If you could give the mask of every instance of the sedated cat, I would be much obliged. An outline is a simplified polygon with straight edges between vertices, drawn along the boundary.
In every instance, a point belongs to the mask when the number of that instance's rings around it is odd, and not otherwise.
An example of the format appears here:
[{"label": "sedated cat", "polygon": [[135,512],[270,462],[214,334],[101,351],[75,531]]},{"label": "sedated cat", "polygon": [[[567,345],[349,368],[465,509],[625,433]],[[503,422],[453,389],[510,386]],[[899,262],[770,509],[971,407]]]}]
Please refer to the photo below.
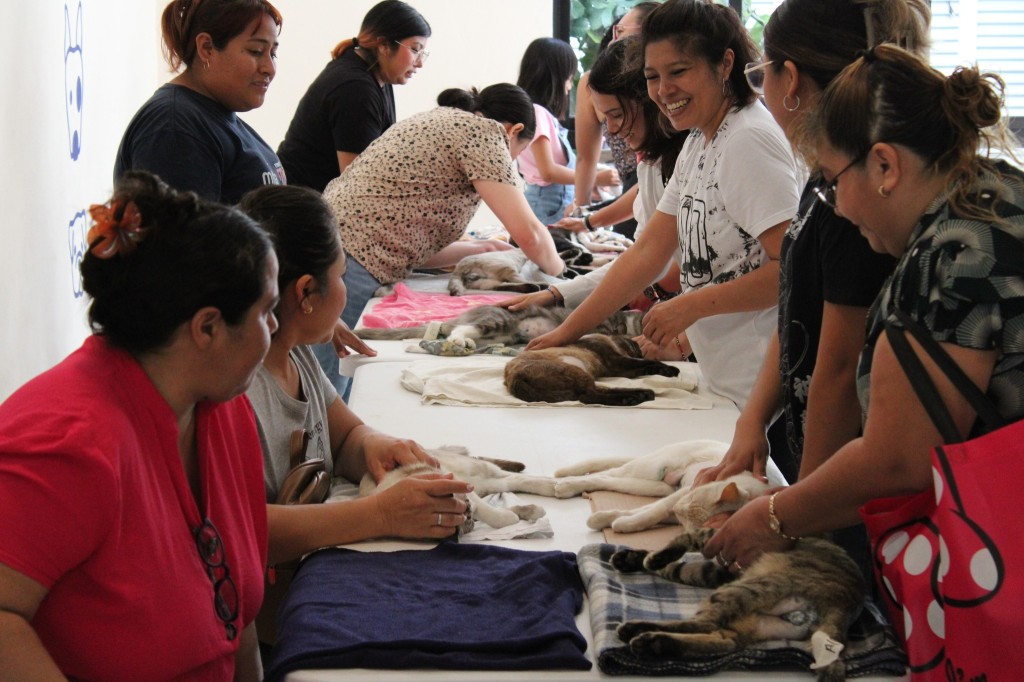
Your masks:
[{"label": "sedated cat", "polygon": [[639,345],[628,336],[613,336],[598,333],[585,335],[574,343],[559,347],[525,351],[514,357],[505,365],[504,384],[511,395],[528,402],[556,402],[577,400],[585,404],[599,404],[615,406],[634,405],[654,399],[654,391],[644,388],[614,388],[598,386],[594,379],[607,376],[633,377],[655,375],[673,377],[679,375],[679,369],[662,362],[643,358]]},{"label": "sedated cat", "polygon": [[[716,530],[692,526],[658,552],[628,549],[616,552],[611,558],[612,566],[623,572],[650,571],[668,580],[716,590],[702,601],[693,619],[684,621],[627,621],[618,626],[617,633],[637,656],[682,657],[706,654],[719,654],[743,649],[760,642],[783,639],[798,641],[810,640],[819,682],[839,682],[845,679],[845,665],[839,655],[845,645],[848,628],[862,609],[865,584],[858,566],[839,546],[820,538],[801,538],[790,552],[766,552],[737,576],[713,560],[684,561],[685,553],[700,551]],[[693,521],[698,524],[726,508],[711,505],[692,512]]]},{"label": "sedated cat", "polygon": [[[480,342],[510,345],[525,343],[552,330],[568,317],[571,310],[561,307],[528,306],[515,312],[495,305],[483,305],[468,310],[456,317],[441,323],[439,335],[461,346],[474,347]],[[641,322],[642,313],[635,311],[617,311],[593,331],[614,335],[639,336],[642,332]],[[371,340],[388,340],[422,338],[430,325],[421,325],[413,327],[389,329],[359,328],[354,331],[361,338]]]}]

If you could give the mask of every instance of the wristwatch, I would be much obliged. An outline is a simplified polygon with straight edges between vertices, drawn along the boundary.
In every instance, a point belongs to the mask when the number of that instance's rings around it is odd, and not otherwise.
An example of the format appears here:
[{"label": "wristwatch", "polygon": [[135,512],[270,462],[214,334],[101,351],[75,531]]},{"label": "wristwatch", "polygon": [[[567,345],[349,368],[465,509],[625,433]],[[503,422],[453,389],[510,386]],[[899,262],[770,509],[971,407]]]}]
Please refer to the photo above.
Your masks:
[{"label": "wristwatch", "polygon": [[775,513],[774,505],[776,495],[779,493],[773,493],[769,498],[769,519],[768,521],[770,529],[778,535],[788,540],[797,541],[799,538],[787,534],[782,530],[781,523]]}]

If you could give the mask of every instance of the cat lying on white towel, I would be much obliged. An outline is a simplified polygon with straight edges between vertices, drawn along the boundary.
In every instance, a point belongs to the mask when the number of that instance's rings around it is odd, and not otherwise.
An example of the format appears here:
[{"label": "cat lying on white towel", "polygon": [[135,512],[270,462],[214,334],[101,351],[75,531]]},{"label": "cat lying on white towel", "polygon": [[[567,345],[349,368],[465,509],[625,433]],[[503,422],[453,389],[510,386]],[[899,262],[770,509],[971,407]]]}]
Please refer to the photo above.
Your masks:
[{"label": "cat lying on white towel", "polygon": [[397,468],[387,473],[380,483],[376,482],[370,474],[366,474],[360,484],[359,495],[365,496],[387,488],[408,476],[427,473],[452,473],[458,479],[472,484],[475,490],[466,495],[470,511],[462,532],[468,532],[472,527],[472,520],[479,520],[494,528],[501,528],[515,523],[520,520],[535,521],[545,515],[545,510],[539,505],[520,505],[510,508],[494,507],[480,497],[499,492],[523,492],[554,497],[554,479],[518,473],[523,469],[521,464],[499,460],[491,460],[470,456],[467,449],[459,446],[443,446],[428,451],[441,465],[437,469],[425,463]]}]

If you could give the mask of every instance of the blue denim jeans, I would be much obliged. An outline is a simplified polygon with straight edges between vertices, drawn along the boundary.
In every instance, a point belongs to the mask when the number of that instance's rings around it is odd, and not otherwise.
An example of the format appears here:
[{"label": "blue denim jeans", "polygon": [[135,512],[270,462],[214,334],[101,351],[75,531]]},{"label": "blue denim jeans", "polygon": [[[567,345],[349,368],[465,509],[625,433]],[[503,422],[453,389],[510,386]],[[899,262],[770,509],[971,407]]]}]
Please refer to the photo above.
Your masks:
[{"label": "blue denim jeans", "polygon": [[[366,304],[373,297],[375,292],[381,285],[369,272],[350,255],[346,254],[346,271],[343,277],[346,288],[346,305],[342,313],[341,318],[349,328],[355,328]],[[340,360],[332,343],[312,345],[312,350],[320,365],[344,401],[347,402],[351,388],[351,378],[340,374]]]},{"label": "blue denim jeans", "polygon": [[547,186],[533,185],[526,185],[525,195],[530,208],[543,225],[549,225],[561,220],[567,207],[573,202],[575,188],[571,185],[552,184]]}]

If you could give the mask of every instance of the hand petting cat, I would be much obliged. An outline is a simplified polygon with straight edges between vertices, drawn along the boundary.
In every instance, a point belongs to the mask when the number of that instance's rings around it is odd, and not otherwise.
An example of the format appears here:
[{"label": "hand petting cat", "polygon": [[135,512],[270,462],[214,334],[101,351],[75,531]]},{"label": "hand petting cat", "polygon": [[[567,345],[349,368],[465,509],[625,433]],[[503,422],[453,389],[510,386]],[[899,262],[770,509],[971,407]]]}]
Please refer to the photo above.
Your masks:
[{"label": "hand petting cat", "polygon": [[468,502],[458,496],[472,491],[473,486],[462,481],[455,480],[451,474],[437,474],[411,475],[366,499],[374,500],[382,531],[380,537],[425,538],[444,538],[453,534],[465,523],[468,510]]},{"label": "hand petting cat", "polygon": [[732,442],[723,459],[718,465],[704,469],[695,478],[694,485],[697,486],[726,478],[744,471],[750,471],[761,480],[767,481],[766,470],[769,448],[764,428],[746,424],[741,416],[736,425]]},{"label": "hand petting cat", "polygon": [[518,311],[532,305],[546,307],[554,305],[556,299],[548,289],[521,295],[494,303],[496,306],[513,311]]},{"label": "hand petting cat", "polygon": [[362,439],[362,448],[367,469],[378,483],[389,471],[396,468],[413,464],[419,462],[424,462],[434,467],[438,466],[437,460],[427,452],[420,444],[413,440],[393,437],[379,432],[371,432]]},{"label": "hand petting cat", "polygon": [[672,339],[685,331],[694,323],[706,315],[694,305],[699,297],[695,295],[698,291],[693,294],[678,296],[670,300],[657,303],[648,310],[643,319],[643,334],[651,342],[660,347],[673,344]]},{"label": "hand petting cat", "polygon": [[704,557],[711,558],[720,555],[727,565],[735,562],[744,567],[752,565],[761,554],[766,552],[791,550],[794,546],[795,542],[780,535],[769,526],[769,495],[763,495],[752,500],[735,512],[707,543],[702,551]]}]

